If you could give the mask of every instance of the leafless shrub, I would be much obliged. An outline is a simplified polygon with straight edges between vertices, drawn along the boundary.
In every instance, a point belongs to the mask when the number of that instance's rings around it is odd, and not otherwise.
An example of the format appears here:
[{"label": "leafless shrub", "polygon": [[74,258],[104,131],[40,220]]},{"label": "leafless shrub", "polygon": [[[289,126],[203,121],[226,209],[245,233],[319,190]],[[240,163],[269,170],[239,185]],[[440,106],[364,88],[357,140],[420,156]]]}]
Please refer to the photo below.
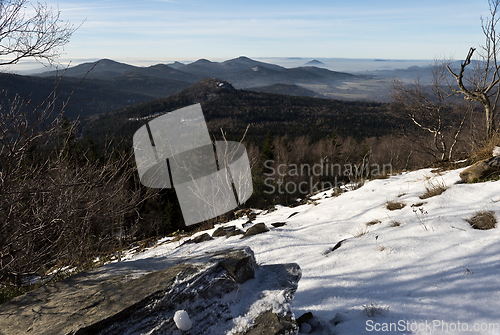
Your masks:
[{"label": "leafless shrub", "polygon": [[[138,205],[156,192],[142,189],[134,182],[135,174],[132,153],[126,154],[117,152],[111,153],[105,162],[98,163],[75,157],[73,143],[75,123],[69,124],[62,119],[63,109],[55,113],[55,94],[36,106],[18,97],[10,101],[6,99],[0,106],[2,117],[0,121],[0,239],[0,282],[21,287],[30,276],[42,276],[55,265],[59,263],[59,269],[84,261],[92,252],[109,250],[116,247],[134,226]],[[60,271],[52,271],[51,277],[57,277]]]},{"label": "leafless shrub", "polygon": [[483,230],[487,230],[495,228],[496,226],[497,221],[495,217],[494,212],[488,211],[486,211],[482,210],[484,211],[479,211],[474,214],[475,215],[470,218],[465,220],[475,229]]}]

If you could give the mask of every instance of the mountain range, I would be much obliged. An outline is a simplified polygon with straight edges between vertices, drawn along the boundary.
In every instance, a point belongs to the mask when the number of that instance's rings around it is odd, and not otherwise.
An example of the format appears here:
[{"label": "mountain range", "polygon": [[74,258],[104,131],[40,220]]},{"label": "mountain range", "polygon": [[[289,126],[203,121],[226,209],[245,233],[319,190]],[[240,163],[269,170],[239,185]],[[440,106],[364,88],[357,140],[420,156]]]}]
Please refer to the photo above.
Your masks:
[{"label": "mountain range", "polygon": [[91,63],[85,63],[69,68],[64,71],[55,71],[40,73],[35,76],[48,77],[63,74],[67,77],[99,79],[106,79],[128,77],[144,77],[159,78],[163,80],[178,81],[191,84],[207,77],[213,77],[230,82],[235,88],[245,88],[278,84],[309,84],[313,83],[332,84],[344,80],[354,80],[358,77],[362,79],[366,76],[357,76],[342,72],[338,72],[313,66],[306,66],[288,69],[278,65],[256,61],[244,56],[222,62],[214,62],[204,59],[200,59],[192,63],[184,64],[178,62],[171,64],[159,64],[147,67],[139,67],[117,62],[109,59],[104,59]]},{"label": "mountain range", "polygon": [[188,64],[177,62],[169,64],[158,64],[146,67],[135,66],[107,59],[80,64],[76,66],[28,76],[0,73],[0,86],[10,99],[16,94],[21,94],[33,103],[44,100],[57,83],[56,93],[63,98],[71,98],[65,114],[71,118],[98,114],[168,96],[177,93],[206,78],[215,78],[228,82],[237,89],[242,89],[273,93],[345,100],[357,100],[387,102],[391,75],[399,76],[416,75],[425,68],[414,68],[410,70],[373,72],[364,74],[354,74],[328,70],[321,61],[313,60],[299,67],[289,68],[274,64],[258,61],[243,56],[221,62],[214,62],[203,58]]}]

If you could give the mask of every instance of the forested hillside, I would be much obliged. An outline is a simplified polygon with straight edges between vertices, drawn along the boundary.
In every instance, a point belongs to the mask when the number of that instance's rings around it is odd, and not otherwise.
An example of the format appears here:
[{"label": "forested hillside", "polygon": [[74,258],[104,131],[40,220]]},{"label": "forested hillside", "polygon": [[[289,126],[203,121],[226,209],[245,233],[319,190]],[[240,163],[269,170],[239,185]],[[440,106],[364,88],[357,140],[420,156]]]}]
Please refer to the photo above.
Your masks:
[{"label": "forested hillside", "polygon": [[398,133],[403,130],[408,131],[412,127],[405,115],[392,110],[389,104],[362,102],[352,102],[240,90],[236,90],[228,83],[217,79],[207,78],[183,91],[168,97],[128,107],[106,114],[84,120],[88,134],[95,138],[103,138],[112,135],[127,143],[131,141],[134,132],[143,124],[155,116],[196,103],[201,102],[210,133],[216,135],[223,129],[228,138],[239,140],[243,135],[249,126],[245,140],[260,145],[266,135],[293,138],[307,136],[314,142],[333,135],[352,137],[358,140]]}]

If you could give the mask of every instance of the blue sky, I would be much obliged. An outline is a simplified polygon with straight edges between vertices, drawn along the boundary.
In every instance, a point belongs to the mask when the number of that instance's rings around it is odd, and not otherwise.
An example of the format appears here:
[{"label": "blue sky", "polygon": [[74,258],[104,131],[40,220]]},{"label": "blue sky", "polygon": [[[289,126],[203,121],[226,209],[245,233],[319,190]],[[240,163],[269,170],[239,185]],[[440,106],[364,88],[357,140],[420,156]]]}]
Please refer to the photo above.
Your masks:
[{"label": "blue sky", "polygon": [[435,0],[409,1],[405,0],[301,1],[263,1],[217,0],[213,1],[185,0],[106,1],[50,0],[47,5],[60,9],[62,19],[80,26],[66,47],[61,61],[71,60],[74,65],[86,60],[108,58],[134,64],[205,58],[213,60],[228,59],[243,55],[253,58],[266,57],[362,58],[403,59],[431,59],[442,56],[463,58],[470,46],[477,46],[483,42],[479,16],[488,14],[487,0]]}]

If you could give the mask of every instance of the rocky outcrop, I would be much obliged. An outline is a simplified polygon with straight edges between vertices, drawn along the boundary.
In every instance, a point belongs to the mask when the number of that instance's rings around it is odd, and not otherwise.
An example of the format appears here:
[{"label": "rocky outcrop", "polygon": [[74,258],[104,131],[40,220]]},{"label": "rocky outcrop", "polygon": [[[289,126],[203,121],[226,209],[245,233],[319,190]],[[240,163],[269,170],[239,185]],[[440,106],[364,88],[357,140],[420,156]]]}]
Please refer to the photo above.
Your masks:
[{"label": "rocky outcrop", "polygon": [[494,157],[478,162],[469,167],[460,173],[460,177],[462,181],[468,183],[480,180],[488,177],[493,174],[500,173],[500,156],[494,156]]},{"label": "rocky outcrop", "polygon": [[[21,334],[142,334],[146,333],[163,334],[223,334],[231,331],[242,334],[286,334],[296,334],[298,329],[289,307],[302,273],[297,264],[268,265],[257,267],[252,249],[247,248],[229,249],[203,256],[187,258],[175,258],[167,257],[115,263],[50,284],[0,305],[0,335]],[[186,310],[192,322],[192,328],[186,333],[178,329],[173,319],[177,310]],[[262,306],[257,311],[251,306]],[[243,318],[245,322],[237,323]]]},{"label": "rocky outcrop", "polygon": [[199,243],[211,240],[213,239],[208,233],[204,233],[196,237],[191,240],[194,243]]},{"label": "rocky outcrop", "polygon": [[226,226],[224,227],[220,227],[216,229],[212,235],[212,237],[217,237],[224,236],[228,237],[244,234],[244,232],[234,226]]},{"label": "rocky outcrop", "polygon": [[246,238],[251,236],[269,231],[269,228],[263,223],[258,223],[252,226],[253,227],[248,228],[244,235],[243,234],[242,238]]},{"label": "rocky outcrop", "polygon": [[255,320],[255,325],[248,331],[237,335],[266,335],[270,334],[281,335],[285,335],[297,333],[297,329],[298,327],[296,321],[290,316],[281,316],[271,312],[272,311],[268,311],[258,316]]}]

